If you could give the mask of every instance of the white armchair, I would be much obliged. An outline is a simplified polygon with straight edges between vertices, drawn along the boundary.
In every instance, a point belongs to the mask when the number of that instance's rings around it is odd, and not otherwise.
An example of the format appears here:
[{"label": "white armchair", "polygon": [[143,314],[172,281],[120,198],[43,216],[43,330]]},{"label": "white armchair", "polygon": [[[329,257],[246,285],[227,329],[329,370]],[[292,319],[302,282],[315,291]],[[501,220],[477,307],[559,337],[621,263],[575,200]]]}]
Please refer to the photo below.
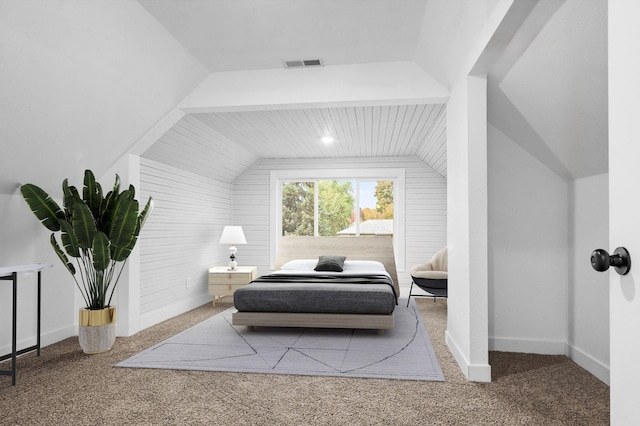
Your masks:
[{"label": "white armchair", "polygon": [[408,299],[407,306],[408,306],[411,296],[426,296],[422,294],[412,294],[414,284],[423,290],[429,293],[428,297],[434,297],[434,302],[436,297],[447,297],[448,267],[448,252],[446,247],[434,254],[430,260],[426,263],[414,266],[410,271],[412,278],[412,282]]}]

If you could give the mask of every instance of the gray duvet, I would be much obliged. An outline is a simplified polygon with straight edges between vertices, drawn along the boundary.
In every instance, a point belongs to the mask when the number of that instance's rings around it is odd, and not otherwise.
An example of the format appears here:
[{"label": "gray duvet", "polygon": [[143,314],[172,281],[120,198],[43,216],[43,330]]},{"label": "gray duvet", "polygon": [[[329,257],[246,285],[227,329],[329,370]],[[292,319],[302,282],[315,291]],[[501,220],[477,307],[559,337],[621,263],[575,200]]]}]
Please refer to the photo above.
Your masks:
[{"label": "gray duvet", "polygon": [[327,313],[360,314],[392,314],[398,301],[394,285],[389,275],[373,274],[289,274],[275,273],[258,278],[248,285],[239,289],[234,292],[234,303],[237,310],[247,312]]}]

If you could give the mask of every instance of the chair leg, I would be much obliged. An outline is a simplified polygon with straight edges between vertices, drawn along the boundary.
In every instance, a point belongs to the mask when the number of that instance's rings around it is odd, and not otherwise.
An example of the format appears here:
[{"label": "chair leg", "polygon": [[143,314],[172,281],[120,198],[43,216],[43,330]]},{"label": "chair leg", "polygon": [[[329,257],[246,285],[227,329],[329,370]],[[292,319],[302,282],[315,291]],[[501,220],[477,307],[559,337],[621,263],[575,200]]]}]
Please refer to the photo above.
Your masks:
[{"label": "chair leg", "polygon": [[408,297],[407,305],[406,306],[408,307],[410,302],[410,298],[412,294],[412,289],[414,284],[413,280],[412,280],[410,288],[410,293]]}]

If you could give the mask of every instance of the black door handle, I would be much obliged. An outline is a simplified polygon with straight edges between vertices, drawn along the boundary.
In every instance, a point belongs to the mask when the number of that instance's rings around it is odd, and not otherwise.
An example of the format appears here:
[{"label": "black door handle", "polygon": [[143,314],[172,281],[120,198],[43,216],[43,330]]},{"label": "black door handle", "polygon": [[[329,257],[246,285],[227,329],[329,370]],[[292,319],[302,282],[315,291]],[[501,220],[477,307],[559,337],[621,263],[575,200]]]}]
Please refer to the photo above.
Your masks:
[{"label": "black door handle", "polygon": [[607,251],[603,249],[594,250],[591,255],[591,264],[594,270],[602,272],[605,271],[611,266],[613,266],[618,274],[625,275],[630,271],[631,263],[629,252],[623,247],[619,247],[615,250],[613,255],[609,255]]}]

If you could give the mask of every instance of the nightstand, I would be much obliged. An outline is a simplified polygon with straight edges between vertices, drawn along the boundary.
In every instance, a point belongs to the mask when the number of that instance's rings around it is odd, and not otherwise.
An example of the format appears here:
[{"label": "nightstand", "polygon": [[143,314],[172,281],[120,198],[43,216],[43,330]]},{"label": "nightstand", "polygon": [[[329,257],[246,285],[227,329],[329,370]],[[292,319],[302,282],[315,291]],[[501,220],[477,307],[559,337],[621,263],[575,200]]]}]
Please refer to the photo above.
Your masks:
[{"label": "nightstand", "polygon": [[235,290],[248,284],[257,277],[257,268],[253,266],[237,266],[234,270],[230,270],[225,266],[218,266],[209,269],[208,282],[208,291],[212,298],[213,305],[215,306],[216,295],[220,297],[227,295],[233,295]]}]

